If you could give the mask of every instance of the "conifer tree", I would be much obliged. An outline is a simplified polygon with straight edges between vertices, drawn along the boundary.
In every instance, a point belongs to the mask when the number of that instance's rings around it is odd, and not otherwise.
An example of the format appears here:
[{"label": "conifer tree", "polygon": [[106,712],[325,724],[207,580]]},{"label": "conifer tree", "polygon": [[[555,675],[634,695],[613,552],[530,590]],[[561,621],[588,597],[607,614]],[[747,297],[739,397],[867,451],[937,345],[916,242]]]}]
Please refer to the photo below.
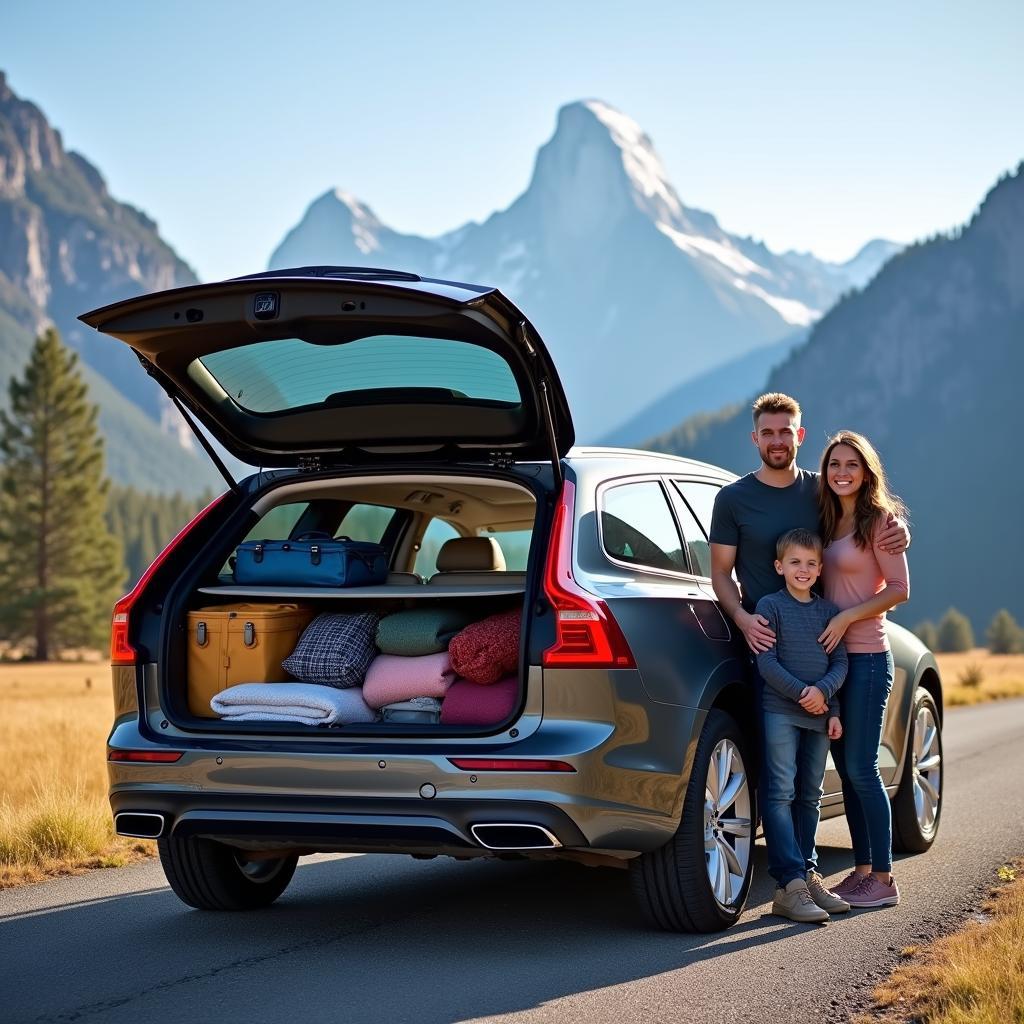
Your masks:
[{"label": "conifer tree", "polygon": [[924,620],[916,625],[913,629],[914,634],[932,651],[938,651],[938,633],[934,623],[929,620]]},{"label": "conifer tree", "polygon": [[1019,652],[1024,644],[1024,633],[1010,612],[1002,608],[994,617],[987,630],[987,635],[989,650],[994,654],[1007,654]]},{"label": "conifer tree", "polygon": [[35,658],[46,660],[68,646],[102,646],[108,631],[111,608],[123,578],[121,548],[105,524],[106,491],[103,446],[97,427],[97,408],[87,401],[86,386],[77,365],[77,356],[64,347],[56,331],[50,328],[37,339],[22,379],[11,378],[9,410],[0,415],[0,638],[13,643],[33,642]]},{"label": "conifer tree", "polygon": [[972,628],[968,618],[952,606],[947,611],[938,625],[938,650],[942,652],[965,652],[974,648],[974,637]]}]

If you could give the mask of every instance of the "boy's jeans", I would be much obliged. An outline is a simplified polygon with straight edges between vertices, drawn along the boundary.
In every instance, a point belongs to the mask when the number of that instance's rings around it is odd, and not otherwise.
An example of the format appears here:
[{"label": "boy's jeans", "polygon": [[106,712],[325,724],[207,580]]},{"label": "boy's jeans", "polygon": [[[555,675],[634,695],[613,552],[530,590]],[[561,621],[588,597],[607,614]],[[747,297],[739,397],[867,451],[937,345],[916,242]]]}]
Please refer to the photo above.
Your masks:
[{"label": "boy's jeans", "polygon": [[807,872],[817,867],[815,837],[819,819],[823,780],[829,744],[823,721],[803,723],[782,714],[763,712],[764,740],[763,760],[765,775],[761,788],[764,804],[762,819],[767,844],[769,871],[779,886],[784,887],[792,880],[805,878]]}]

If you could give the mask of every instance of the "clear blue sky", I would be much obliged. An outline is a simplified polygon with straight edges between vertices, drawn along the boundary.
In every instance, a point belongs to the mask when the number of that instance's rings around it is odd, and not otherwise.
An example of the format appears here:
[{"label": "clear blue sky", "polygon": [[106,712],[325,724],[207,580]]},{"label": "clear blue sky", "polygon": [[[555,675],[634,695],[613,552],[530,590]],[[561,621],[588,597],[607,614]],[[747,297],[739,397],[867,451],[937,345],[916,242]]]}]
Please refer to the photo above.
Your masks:
[{"label": "clear blue sky", "polygon": [[845,259],[872,236],[909,241],[964,222],[998,176],[1024,157],[1024,4],[1017,0],[935,3],[589,2],[297,2],[7,2],[0,4],[0,63],[16,93],[39,104],[71,147],[98,165],[115,196],[145,210],[204,280],[258,270],[314,198],[330,187],[341,186],[366,201],[386,224],[400,231],[437,234],[506,206],[526,187],[537,148],[552,134],[558,106],[580,98],[600,98],[635,118],[652,138],[684,203],[712,211],[728,230],[761,238],[774,249],[809,249],[826,258]]}]

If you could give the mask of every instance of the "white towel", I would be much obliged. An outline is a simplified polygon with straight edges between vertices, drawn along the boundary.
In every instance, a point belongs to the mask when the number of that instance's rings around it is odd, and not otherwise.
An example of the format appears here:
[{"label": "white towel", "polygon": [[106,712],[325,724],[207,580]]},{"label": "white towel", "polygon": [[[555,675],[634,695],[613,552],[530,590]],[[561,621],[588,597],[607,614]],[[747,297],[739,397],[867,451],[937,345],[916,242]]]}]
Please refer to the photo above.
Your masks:
[{"label": "white towel", "polygon": [[317,725],[368,723],[376,720],[376,713],[364,702],[361,687],[341,689],[311,683],[286,682],[282,683],[248,683],[232,686],[214,696],[211,701],[211,709],[227,721],[281,721]]}]

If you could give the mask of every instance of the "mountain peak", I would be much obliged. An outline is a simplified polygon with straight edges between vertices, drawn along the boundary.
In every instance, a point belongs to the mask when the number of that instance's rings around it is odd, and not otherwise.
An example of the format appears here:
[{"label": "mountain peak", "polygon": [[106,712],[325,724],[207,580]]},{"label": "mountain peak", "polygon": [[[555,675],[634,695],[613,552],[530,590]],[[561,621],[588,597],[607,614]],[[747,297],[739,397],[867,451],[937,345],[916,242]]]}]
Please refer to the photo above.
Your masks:
[{"label": "mountain peak", "polygon": [[630,207],[640,210],[656,222],[679,227],[685,218],[682,204],[649,137],[633,119],[601,100],[589,99],[566,104],[559,109],[555,133],[539,152],[530,188],[570,204],[575,216],[585,205],[604,215],[623,215]]}]

